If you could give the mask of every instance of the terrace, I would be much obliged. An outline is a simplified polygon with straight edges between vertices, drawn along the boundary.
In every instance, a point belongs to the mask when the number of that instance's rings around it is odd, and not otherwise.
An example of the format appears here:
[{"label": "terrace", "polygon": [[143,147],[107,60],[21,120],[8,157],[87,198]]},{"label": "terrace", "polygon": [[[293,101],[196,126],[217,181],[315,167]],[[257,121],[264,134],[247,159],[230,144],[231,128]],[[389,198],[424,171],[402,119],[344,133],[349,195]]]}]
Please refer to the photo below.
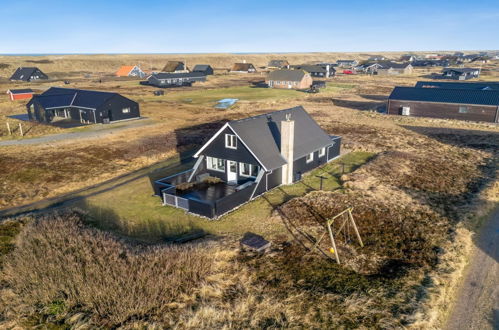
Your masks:
[{"label": "terrace", "polygon": [[154,181],[154,185],[155,195],[160,196],[163,201],[163,205],[168,205],[182,209],[198,215],[210,218],[216,218],[226,213],[232,209],[248,201],[253,197],[256,183],[255,179],[249,178],[244,179],[233,184],[227,183],[217,178],[212,177],[207,173],[202,173],[192,177],[193,168],[187,171]]}]

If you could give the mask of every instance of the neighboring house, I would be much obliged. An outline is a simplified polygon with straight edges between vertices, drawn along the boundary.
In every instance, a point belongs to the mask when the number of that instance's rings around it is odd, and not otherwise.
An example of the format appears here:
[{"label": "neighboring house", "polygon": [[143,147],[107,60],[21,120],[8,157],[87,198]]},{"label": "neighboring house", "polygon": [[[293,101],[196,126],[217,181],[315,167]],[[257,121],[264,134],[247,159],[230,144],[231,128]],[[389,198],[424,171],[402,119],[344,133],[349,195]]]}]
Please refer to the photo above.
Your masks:
[{"label": "neighboring house", "polygon": [[309,73],[312,77],[327,78],[335,75],[336,70],[332,67],[327,64],[325,66],[315,65],[297,65],[293,66],[293,69],[299,70],[303,70]]},{"label": "neighboring house", "polygon": [[267,67],[269,68],[276,69],[289,68],[290,65],[288,61],[286,60],[272,60],[268,63]]},{"label": "neighboring house", "polygon": [[376,71],[378,75],[395,75],[408,74],[412,74],[413,70],[413,66],[411,64],[407,63],[382,62],[384,63],[378,63],[382,66],[376,70],[378,71]]},{"label": "neighboring house", "polygon": [[7,94],[9,94],[9,97],[11,101],[30,98],[33,96],[33,90],[29,89],[11,89],[7,91]]},{"label": "neighboring house", "polygon": [[395,87],[388,99],[387,113],[393,115],[420,116],[424,117],[443,118],[490,122],[497,123],[499,114],[499,91],[491,90],[463,89],[428,88],[406,87]]},{"label": "neighboring house", "polygon": [[48,79],[48,76],[41,71],[41,70],[36,67],[19,67],[10,78],[11,81],[23,81],[30,82],[35,80],[44,79]]},{"label": "neighboring house", "polygon": [[[163,204],[181,208],[192,213],[211,218],[216,218],[226,213],[271,189],[283,184],[290,184],[300,180],[303,174],[340,156],[341,137],[327,135],[302,106],[228,122],[201,147],[194,156],[197,160],[192,169],[169,177],[153,181],[155,195],[161,197]],[[212,184],[203,181],[207,177],[218,177],[222,182]],[[186,183],[192,186],[185,190]]]},{"label": "neighboring house", "polygon": [[86,90],[52,87],[40,95],[35,95],[26,105],[29,118],[41,122],[49,123],[57,118],[71,119],[83,123],[106,123],[136,118],[140,118],[140,112],[138,103],[123,96],[117,93]]},{"label": "neighboring house", "polygon": [[189,86],[196,82],[201,82],[206,81],[206,74],[198,72],[182,73],[169,73],[161,72],[150,75],[147,80],[147,84],[158,87],[166,87]]},{"label": "neighboring house", "polygon": [[147,75],[137,66],[123,66],[116,72],[116,76],[121,77],[136,77],[143,78]]},{"label": "neighboring house", "polygon": [[359,64],[357,60],[337,60],[337,65],[342,68],[352,68],[358,65]]},{"label": "neighboring house", "polygon": [[198,64],[196,65],[195,65],[192,71],[194,73],[201,73],[205,75],[213,75],[214,73],[213,69],[210,65]]},{"label": "neighboring house", "polygon": [[383,61],[387,60],[387,58],[381,55],[372,55],[374,56],[370,56],[368,59],[369,62],[378,61]]},{"label": "neighboring house", "polygon": [[256,69],[253,64],[249,63],[235,63],[232,67],[230,71],[230,72],[245,73],[252,73],[256,72]]},{"label": "neighboring house", "polygon": [[273,71],[268,74],[265,82],[270,88],[293,89],[307,89],[312,86],[313,82],[311,75],[303,70],[289,70],[285,69],[283,70],[277,70]]},{"label": "neighboring house", "polygon": [[455,89],[465,89],[486,90],[499,90],[499,82],[452,82],[430,81],[418,81],[415,86],[417,88],[432,88]]},{"label": "neighboring house", "polygon": [[466,80],[474,78],[478,78],[480,75],[480,69],[478,68],[446,68],[442,70],[442,77],[448,79],[462,80]]},{"label": "neighboring house", "polygon": [[418,59],[413,55],[408,54],[406,55],[401,56],[400,61],[403,62],[412,62]]},{"label": "neighboring house", "polygon": [[189,70],[185,64],[184,62],[176,61],[168,61],[164,68],[163,68],[162,72],[173,73],[184,73],[189,72]]},{"label": "neighboring house", "polygon": [[411,65],[414,67],[433,67],[440,66],[445,67],[449,65],[450,64],[449,60],[441,59],[443,60],[418,60],[411,62]]},{"label": "neighboring house", "polygon": [[425,57],[426,59],[439,60],[445,57],[447,55],[435,54],[426,54]]},{"label": "neighboring house", "polygon": [[369,74],[376,74],[378,70],[382,68],[382,65],[379,63],[366,63],[355,67],[355,71],[357,72],[361,72]]},{"label": "neighboring house", "polygon": [[460,57],[463,57],[465,54],[462,52],[456,52],[455,51],[454,56]]}]

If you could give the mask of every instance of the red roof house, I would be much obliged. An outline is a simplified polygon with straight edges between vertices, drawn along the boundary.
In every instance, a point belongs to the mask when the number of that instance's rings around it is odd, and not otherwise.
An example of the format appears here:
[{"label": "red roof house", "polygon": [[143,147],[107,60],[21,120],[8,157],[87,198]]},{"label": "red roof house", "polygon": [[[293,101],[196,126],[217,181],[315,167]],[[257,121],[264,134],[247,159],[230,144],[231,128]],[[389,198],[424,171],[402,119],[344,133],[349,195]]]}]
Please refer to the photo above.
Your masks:
[{"label": "red roof house", "polygon": [[7,95],[8,93],[11,100],[11,101],[23,99],[27,99],[32,97],[33,95],[33,91],[30,89],[11,89],[7,91]]}]

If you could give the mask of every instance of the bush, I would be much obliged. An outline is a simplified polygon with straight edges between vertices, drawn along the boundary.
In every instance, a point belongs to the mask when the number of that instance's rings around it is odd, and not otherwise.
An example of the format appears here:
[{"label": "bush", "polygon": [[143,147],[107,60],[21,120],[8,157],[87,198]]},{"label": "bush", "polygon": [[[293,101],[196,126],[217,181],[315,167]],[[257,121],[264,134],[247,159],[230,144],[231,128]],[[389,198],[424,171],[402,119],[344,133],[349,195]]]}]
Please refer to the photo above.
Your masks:
[{"label": "bush", "polygon": [[[35,313],[48,315],[59,314],[76,309],[90,313],[95,323],[104,326],[116,326],[132,320],[151,319],[171,323],[177,318],[175,311],[180,306],[188,307],[196,302],[195,296],[198,285],[211,271],[212,258],[202,251],[187,247],[164,246],[148,247],[131,245],[109,234],[85,227],[82,223],[78,214],[67,214],[60,216],[45,217],[30,224],[20,233],[14,250],[5,262],[3,278],[5,282],[14,295],[15,299],[4,299],[4,314],[24,316]],[[21,308],[27,306],[32,309]]]}]

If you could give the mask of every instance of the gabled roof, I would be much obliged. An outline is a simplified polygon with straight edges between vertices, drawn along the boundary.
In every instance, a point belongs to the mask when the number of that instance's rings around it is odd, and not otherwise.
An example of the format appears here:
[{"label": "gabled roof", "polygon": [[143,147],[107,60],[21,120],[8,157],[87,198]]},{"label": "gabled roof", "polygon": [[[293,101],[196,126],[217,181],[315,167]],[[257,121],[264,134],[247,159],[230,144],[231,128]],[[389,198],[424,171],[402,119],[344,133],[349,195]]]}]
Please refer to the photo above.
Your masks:
[{"label": "gabled roof", "polygon": [[231,71],[247,71],[251,68],[255,69],[254,68],[253,64],[249,63],[235,63],[232,68]]},{"label": "gabled roof", "polygon": [[271,72],[267,75],[268,80],[281,81],[301,81],[306,74],[303,70],[277,70]]},{"label": "gabled roof", "polygon": [[475,105],[484,105],[499,106],[499,91],[491,90],[456,89],[432,88],[400,87],[395,87],[388,99],[397,100],[434,102],[445,103],[468,104]]},{"label": "gabled roof", "polygon": [[484,90],[486,89],[499,90],[499,82],[449,82],[427,81],[418,81],[414,87],[421,88],[433,88],[456,89],[469,89]]},{"label": "gabled roof", "polygon": [[168,61],[162,71],[165,72],[173,72],[183,70],[188,70],[183,62],[179,61]]},{"label": "gabled roof", "polygon": [[195,72],[204,72],[208,70],[208,69],[212,67],[209,65],[202,64],[199,64],[195,65],[192,71]]},{"label": "gabled roof", "polygon": [[378,62],[378,64],[380,64],[383,69],[388,69],[392,68],[397,69],[404,69],[409,66],[413,66],[409,63],[397,63],[389,61],[384,61],[386,62]]},{"label": "gabled roof", "polygon": [[278,68],[289,65],[289,62],[286,60],[272,60],[268,62],[268,67],[278,67]]},{"label": "gabled roof", "polygon": [[116,93],[96,91],[89,90],[71,89],[64,88],[52,87],[40,95],[34,96],[30,102],[36,101],[42,105],[45,109],[65,107],[79,107],[83,108],[96,109],[106,102],[110,98],[120,94]]},{"label": "gabled roof", "polygon": [[337,60],[337,63],[352,63],[357,62],[357,60]]},{"label": "gabled roof", "polygon": [[148,77],[154,76],[158,79],[167,79],[184,78],[188,78],[205,77],[205,75],[201,72],[187,72],[173,73],[162,72],[158,73],[155,73]]},{"label": "gabled roof", "polygon": [[452,71],[458,73],[467,73],[471,72],[480,71],[480,69],[478,68],[445,68],[441,71],[445,72]]},{"label": "gabled roof", "polygon": [[41,72],[37,67],[19,67],[14,73],[11,77],[10,80],[17,80],[28,81],[29,79],[37,70]]},{"label": "gabled roof", "polygon": [[31,89],[10,89],[6,92],[12,94],[32,94],[33,92],[33,90]]},{"label": "gabled roof", "polygon": [[122,66],[116,73],[117,76],[128,76],[131,71],[136,67],[134,66]]},{"label": "gabled roof", "polygon": [[273,170],[281,167],[286,164],[286,160],[281,156],[280,149],[280,138],[281,122],[286,120],[286,116],[291,114],[291,120],[295,120],[294,160],[299,159],[312,152],[331,145],[331,139],[305,110],[301,105],[293,108],[277,111],[244,119],[231,121],[221,128],[213,138],[209,141],[195,154],[196,158],[213,140],[219,134],[227,127],[231,129],[259,162],[266,171]]},{"label": "gabled roof", "polygon": [[327,73],[327,71],[325,67],[316,65],[295,65],[297,66],[293,66],[293,68],[303,70],[309,73]]}]

